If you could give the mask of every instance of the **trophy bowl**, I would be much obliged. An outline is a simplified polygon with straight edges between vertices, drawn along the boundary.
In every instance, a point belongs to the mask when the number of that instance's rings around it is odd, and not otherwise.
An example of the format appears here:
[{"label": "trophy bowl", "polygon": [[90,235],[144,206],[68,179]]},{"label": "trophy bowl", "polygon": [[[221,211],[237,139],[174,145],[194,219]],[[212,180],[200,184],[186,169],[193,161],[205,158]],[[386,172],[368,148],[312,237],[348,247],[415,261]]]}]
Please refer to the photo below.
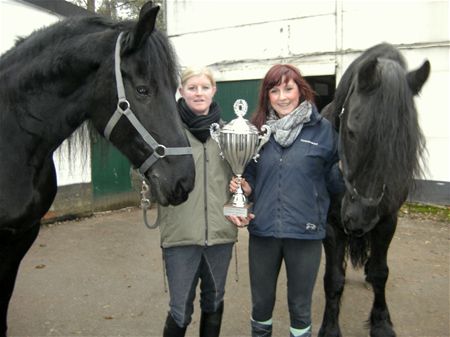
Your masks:
[{"label": "trophy bowl", "polygon": [[239,98],[233,105],[235,113],[237,117],[221,128],[218,123],[211,124],[210,131],[212,138],[218,143],[220,150],[220,156],[228,162],[238,182],[238,188],[228,203],[224,205],[224,216],[232,215],[246,217],[249,215],[249,209],[251,205],[244,194],[241,185],[242,175],[246,166],[252,159],[256,161],[259,156],[259,152],[261,148],[270,138],[270,128],[266,125],[261,126],[261,132],[247,120],[243,116],[246,114],[248,106],[245,100]]}]

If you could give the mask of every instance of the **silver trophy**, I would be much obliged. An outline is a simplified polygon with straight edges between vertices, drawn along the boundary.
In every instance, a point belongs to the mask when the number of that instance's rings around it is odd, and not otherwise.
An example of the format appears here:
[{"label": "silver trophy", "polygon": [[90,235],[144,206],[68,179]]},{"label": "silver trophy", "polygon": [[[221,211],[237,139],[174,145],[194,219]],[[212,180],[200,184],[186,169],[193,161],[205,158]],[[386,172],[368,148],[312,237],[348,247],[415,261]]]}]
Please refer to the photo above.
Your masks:
[{"label": "silver trophy", "polygon": [[224,205],[224,216],[232,215],[246,217],[249,215],[249,205],[241,187],[241,183],[242,175],[246,166],[252,158],[256,162],[259,155],[258,153],[261,148],[270,138],[270,129],[267,125],[263,125],[260,133],[256,127],[242,117],[246,114],[248,107],[247,102],[242,99],[237,99],[233,106],[235,114],[239,117],[234,119],[220,129],[219,123],[213,123],[210,127],[210,132],[212,137],[218,144],[221,151],[220,156],[226,160],[230,165],[233,172],[238,179],[238,188],[228,203]]}]

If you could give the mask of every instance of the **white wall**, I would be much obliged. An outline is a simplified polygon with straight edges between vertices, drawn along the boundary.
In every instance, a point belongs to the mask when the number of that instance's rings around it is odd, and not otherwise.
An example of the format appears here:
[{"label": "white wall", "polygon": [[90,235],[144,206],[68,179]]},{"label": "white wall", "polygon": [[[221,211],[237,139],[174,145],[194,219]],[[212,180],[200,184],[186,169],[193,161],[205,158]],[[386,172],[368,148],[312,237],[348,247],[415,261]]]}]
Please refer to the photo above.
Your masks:
[{"label": "white wall", "polygon": [[449,81],[450,77],[449,2],[445,0],[380,0],[376,1],[322,0],[284,0],[278,1],[244,0],[239,1],[213,0],[167,0],[168,34],[175,47],[182,66],[200,64],[212,66],[218,76],[218,81],[253,79],[262,78],[272,64],[280,62],[292,63],[298,66],[304,75],[336,75],[337,82],[349,64],[364,50],[381,42],[388,42],[397,46],[405,56],[410,69],[417,69],[427,58],[431,63],[432,71],[430,77],[416,101],[420,116],[420,122],[427,141],[428,156],[426,160],[428,169],[425,179],[450,182],[450,128]]},{"label": "white wall", "polygon": [[[417,69],[427,58],[431,63],[431,74],[420,95],[415,99],[419,114],[420,125],[426,137],[428,153],[424,156],[426,179],[450,182],[450,107],[449,103],[450,79],[449,61],[450,57],[449,28],[449,10],[448,1],[408,1],[350,2],[345,1],[342,7],[342,29],[341,34],[342,50],[363,50],[377,43],[384,41],[397,45],[400,49],[408,62],[409,69]],[[349,53],[342,57],[342,66],[339,70],[345,70],[357,55]]]},{"label": "white wall", "polygon": [[[209,1],[193,0],[173,0],[168,2],[168,34],[175,45],[182,64],[218,64],[219,80],[227,80],[261,78],[274,59],[281,60],[297,55],[308,55],[312,53],[326,53],[335,50],[335,1],[309,1],[307,5],[301,5],[298,0],[266,1],[254,1],[250,0],[236,1],[213,0]],[[325,55],[319,60],[315,60],[302,68],[303,72],[325,73],[334,72],[334,55]]]},{"label": "white wall", "polygon": [[[18,37],[25,37],[35,30],[49,25],[56,22],[62,18],[55,14],[21,1],[9,0],[0,0],[0,54],[2,54],[14,46],[15,42]],[[89,153],[82,157],[79,153],[72,154],[70,162],[68,159],[67,143],[65,141],[56,152],[54,156],[58,181],[58,186],[91,181],[90,155]]]},{"label": "white wall", "polygon": [[59,20],[57,16],[48,12],[33,7],[29,4],[20,1],[10,0],[0,0],[0,54],[2,54],[13,46],[17,37],[29,35],[31,32],[40,27],[48,25]]}]

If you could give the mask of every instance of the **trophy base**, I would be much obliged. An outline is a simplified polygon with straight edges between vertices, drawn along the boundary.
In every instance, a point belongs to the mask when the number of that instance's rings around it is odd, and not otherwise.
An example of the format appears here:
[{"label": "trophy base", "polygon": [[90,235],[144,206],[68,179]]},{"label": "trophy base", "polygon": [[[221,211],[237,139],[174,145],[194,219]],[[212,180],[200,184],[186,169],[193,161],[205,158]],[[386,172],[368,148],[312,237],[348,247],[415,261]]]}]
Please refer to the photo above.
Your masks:
[{"label": "trophy base", "polygon": [[246,204],[246,205],[242,207],[234,206],[233,204],[229,203],[230,204],[225,204],[223,209],[224,215],[225,216],[229,216],[248,217],[250,213],[250,210],[251,204]]}]

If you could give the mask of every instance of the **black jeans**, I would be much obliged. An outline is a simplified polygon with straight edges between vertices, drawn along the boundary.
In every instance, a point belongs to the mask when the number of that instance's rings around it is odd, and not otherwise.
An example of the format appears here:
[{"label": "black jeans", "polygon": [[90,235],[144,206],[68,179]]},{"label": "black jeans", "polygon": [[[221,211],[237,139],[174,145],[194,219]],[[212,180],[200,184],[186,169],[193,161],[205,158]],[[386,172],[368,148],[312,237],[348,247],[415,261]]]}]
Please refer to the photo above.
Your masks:
[{"label": "black jeans", "polygon": [[321,240],[278,239],[270,237],[261,237],[250,235],[249,244],[249,263],[252,299],[252,319],[261,322],[271,319],[276,297],[277,280],[283,260],[286,266],[287,284],[288,304],[292,328],[303,329],[311,325],[311,313],[312,295],[320,263],[322,251]]}]

